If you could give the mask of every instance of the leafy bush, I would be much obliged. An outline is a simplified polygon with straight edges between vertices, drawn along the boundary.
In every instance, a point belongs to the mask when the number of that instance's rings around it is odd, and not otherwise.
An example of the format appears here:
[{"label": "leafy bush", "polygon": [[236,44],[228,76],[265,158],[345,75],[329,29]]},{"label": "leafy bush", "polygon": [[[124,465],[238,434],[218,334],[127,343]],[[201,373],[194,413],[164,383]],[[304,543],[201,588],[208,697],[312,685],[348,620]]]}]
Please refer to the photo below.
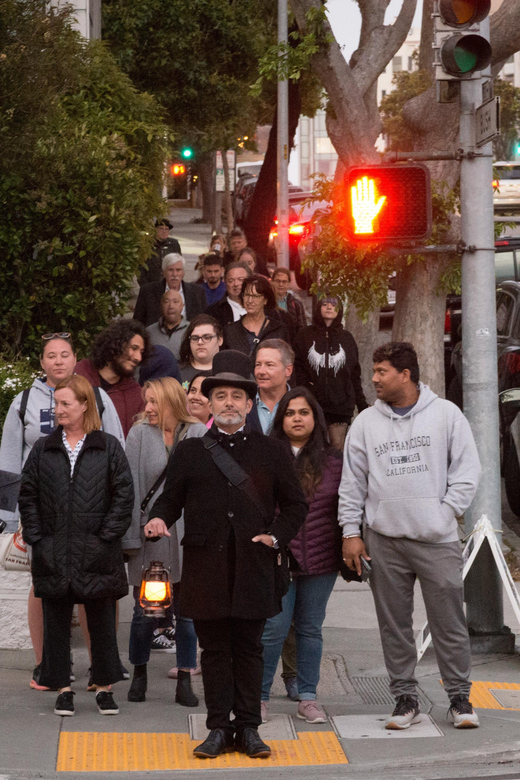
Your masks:
[{"label": "leafy bush", "polygon": [[0,147],[0,275],[3,283],[0,304],[0,351],[9,354],[36,354],[42,332],[66,330],[74,333],[76,346],[87,348],[96,332],[124,310],[132,277],[149,254],[153,239],[150,221],[163,210],[160,188],[164,161],[168,155],[168,133],[153,97],[137,91],[100,41],[86,42],[70,27],[70,9],[55,9],[43,0],[0,0]]},{"label": "leafy bush", "polygon": [[15,396],[24,389],[31,386],[34,379],[41,375],[41,371],[36,370],[33,362],[28,358],[23,358],[10,361],[0,356],[0,429],[2,428],[4,420],[10,405]]}]

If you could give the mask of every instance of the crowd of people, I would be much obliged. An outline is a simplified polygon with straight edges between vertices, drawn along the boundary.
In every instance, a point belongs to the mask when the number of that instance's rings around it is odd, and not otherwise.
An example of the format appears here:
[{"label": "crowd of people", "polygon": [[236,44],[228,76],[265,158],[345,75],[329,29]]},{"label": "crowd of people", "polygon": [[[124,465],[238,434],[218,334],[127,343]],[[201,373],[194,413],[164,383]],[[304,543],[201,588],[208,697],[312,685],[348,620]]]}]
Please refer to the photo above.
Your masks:
[{"label": "crowd of people", "polygon": [[[95,692],[98,711],[105,716],[119,713],[111,686],[130,675],[121,660],[117,640],[117,601],[133,587],[134,607],[128,651],[132,678],[127,697],[134,704],[146,699],[151,650],[176,652],[176,665],[168,674],[176,680],[175,702],[185,707],[198,706],[191,679],[202,672],[209,737],[193,751],[202,759],[237,749],[256,759],[271,755],[257,728],[269,718],[268,700],[280,657],[288,696],[297,702],[296,716],[312,724],[328,721],[318,697],[324,614],[338,574],[356,579],[371,561],[370,578],[395,708],[385,727],[404,730],[419,719],[412,620],[414,581],[421,583],[437,657],[456,728],[478,727],[478,718],[469,700],[470,654],[462,601],[461,555],[456,520],[471,503],[481,470],[469,425],[457,407],[441,399],[420,381],[417,357],[411,344],[389,343],[374,352],[375,405],[370,408],[363,392],[357,343],[343,325],[342,301],[326,294],[317,301],[310,325],[301,302],[290,292],[290,271],[261,265],[241,229],[212,237],[210,251],[199,260],[200,281],[187,284],[179,242],[170,237],[171,222],[158,222],[155,252],[144,270],[133,318],[114,321],[94,339],[90,356],[77,363],[70,332],[44,334],[40,358],[43,375],[14,399],[5,420],[0,448],[0,469],[23,475],[17,512],[0,511],[10,533],[21,524],[30,555],[33,584],[27,615],[36,663],[30,683],[36,690],[57,690],[54,712],[62,717],[75,714],[70,629],[75,603],[91,660],[88,689]],[[173,598],[163,617],[149,617],[140,600],[142,573],[153,560],[169,569]]]}]

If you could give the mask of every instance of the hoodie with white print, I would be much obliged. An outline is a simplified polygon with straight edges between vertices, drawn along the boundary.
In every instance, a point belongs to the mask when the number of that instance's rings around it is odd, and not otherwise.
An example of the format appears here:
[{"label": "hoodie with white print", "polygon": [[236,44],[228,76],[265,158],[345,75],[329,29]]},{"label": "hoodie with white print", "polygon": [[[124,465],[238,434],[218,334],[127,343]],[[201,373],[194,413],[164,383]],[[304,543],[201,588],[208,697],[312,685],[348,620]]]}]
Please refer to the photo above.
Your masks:
[{"label": "hoodie with white print", "polygon": [[350,429],[345,445],[343,470],[339,491],[339,520],[344,536],[358,533],[362,522],[379,534],[394,538],[406,538],[429,543],[446,543],[458,540],[456,517],[461,515],[470,505],[478,485],[481,469],[475,442],[468,422],[456,405],[439,397],[420,382],[418,402],[404,416],[397,415],[389,404],[380,400],[357,416]]}]

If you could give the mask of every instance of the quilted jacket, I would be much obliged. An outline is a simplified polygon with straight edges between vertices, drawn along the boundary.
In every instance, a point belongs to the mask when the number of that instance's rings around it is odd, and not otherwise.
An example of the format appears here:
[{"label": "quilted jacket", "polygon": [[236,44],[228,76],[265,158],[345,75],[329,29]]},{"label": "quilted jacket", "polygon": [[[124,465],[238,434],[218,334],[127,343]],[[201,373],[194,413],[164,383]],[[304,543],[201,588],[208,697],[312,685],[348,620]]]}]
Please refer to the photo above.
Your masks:
[{"label": "quilted jacket", "polygon": [[328,457],[323,470],[323,477],[309,503],[309,509],[305,522],[294,539],[289,544],[289,548],[299,567],[299,573],[310,575],[319,575],[339,571],[341,562],[341,531],[338,521],[338,491],[342,470],[342,457],[340,452],[334,450]]},{"label": "quilted jacket", "polygon": [[58,598],[67,594],[70,589],[78,601],[104,597],[120,598],[127,594],[128,587],[123,558],[121,540],[131,521],[134,493],[131,472],[124,452],[116,438],[99,430],[88,434],[78,457],[71,477],[69,459],[62,441],[62,430],[61,426],[48,436],[36,442],[23,469],[19,503],[24,540],[32,546],[32,575],[36,597]]}]

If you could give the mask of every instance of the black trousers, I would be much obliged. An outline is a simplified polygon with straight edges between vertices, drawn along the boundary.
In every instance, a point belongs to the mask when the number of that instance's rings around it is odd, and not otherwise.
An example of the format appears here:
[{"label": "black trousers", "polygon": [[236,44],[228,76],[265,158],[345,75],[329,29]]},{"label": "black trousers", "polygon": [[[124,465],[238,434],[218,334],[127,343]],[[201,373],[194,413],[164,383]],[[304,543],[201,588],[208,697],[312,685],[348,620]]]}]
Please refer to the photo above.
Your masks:
[{"label": "black trousers", "polygon": [[[72,593],[60,598],[42,598],[44,630],[43,655],[39,681],[41,685],[54,689],[68,687],[70,683],[71,620],[75,599]],[[111,598],[84,600],[84,604],[91,643],[92,665],[92,677],[95,684],[101,686],[111,685],[123,679],[117,643],[116,628],[116,600]]]},{"label": "black trousers", "polygon": [[[263,671],[263,647],[261,642],[265,620],[249,620],[237,618],[226,618],[218,620],[194,620],[194,625],[202,651],[201,656],[201,664],[206,706],[208,711],[206,723],[208,729],[220,728],[232,732],[237,732],[249,727],[257,729],[261,723],[260,701]],[[231,711],[235,717],[234,721],[230,720]]]}]

